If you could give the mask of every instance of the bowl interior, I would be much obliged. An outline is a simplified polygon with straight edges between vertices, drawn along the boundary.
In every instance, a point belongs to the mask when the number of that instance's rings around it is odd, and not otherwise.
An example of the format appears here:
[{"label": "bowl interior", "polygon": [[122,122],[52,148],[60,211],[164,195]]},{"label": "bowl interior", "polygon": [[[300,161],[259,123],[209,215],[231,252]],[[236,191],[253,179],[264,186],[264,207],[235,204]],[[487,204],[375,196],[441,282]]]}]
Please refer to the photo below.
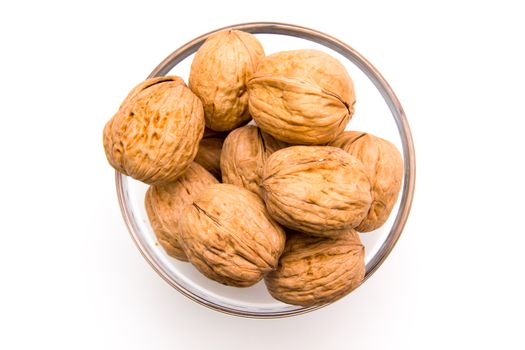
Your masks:
[{"label": "bowl interior", "polygon": [[[414,175],[412,142],[410,136],[410,132],[400,105],[388,85],[371,65],[352,49],[337,40],[308,29],[286,25],[254,23],[236,26],[241,29],[255,33],[263,45],[267,54],[285,50],[302,49],[317,49],[333,55],[343,63],[354,81],[356,96],[355,114],[346,129],[369,132],[393,142],[403,152],[405,167],[405,173],[402,192],[387,222],[378,230],[360,235],[366,250],[366,279],[370,276],[386,257],[396,242],[404,225],[411,204]],[[144,205],[144,196],[147,189],[147,185],[117,173],[117,190],[122,211],[130,232],[142,254],[155,270],[169,283],[183,294],[200,303],[216,310],[236,315],[252,317],[279,317],[299,314],[319,308],[319,306],[306,308],[284,304],[272,298],[267,291],[262,281],[250,288],[237,288],[225,286],[210,280],[199,273],[191,264],[181,262],[168,256],[159,244],[149,223]],[[203,36],[176,51],[158,67],[151,75],[179,75],[187,81],[193,53],[206,37]]]}]

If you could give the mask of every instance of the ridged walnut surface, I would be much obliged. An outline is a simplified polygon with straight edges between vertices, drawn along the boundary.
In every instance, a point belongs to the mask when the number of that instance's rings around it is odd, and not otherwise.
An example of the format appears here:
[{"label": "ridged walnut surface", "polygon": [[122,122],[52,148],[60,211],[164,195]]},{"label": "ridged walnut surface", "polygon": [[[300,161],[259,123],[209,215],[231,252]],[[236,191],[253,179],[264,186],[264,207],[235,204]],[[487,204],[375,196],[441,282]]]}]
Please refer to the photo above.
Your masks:
[{"label": "ridged walnut surface", "polygon": [[184,207],[192,203],[194,197],[209,186],[218,183],[216,179],[207,171],[203,167],[196,163],[192,163],[182,176],[174,182],[158,185],[151,186],[146,193],[145,200],[145,205],[148,217],[159,242],[169,255],[180,260],[184,261],[188,260],[178,240],[179,236],[178,224],[180,215]]},{"label": "ridged walnut surface", "polygon": [[335,238],[329,238],[311,237],[296,233],[288,234],[285,249],[280,259],[278,267],[275,271],[270,272],[265,278],[266,286],[273,297],[285,303],[304,306],[308,306],[329,303],[344,296],[361,284],[365,274],[365,265],[364,261],[365,251],[358,235],[353,229]]},{"label": "ridged walnut surface", "polygon": [[263,171],[263,197],[269,212],[276,221],[289,228],[316,236],[334,236],[359,225],[367,214],[371,203],[370,184],[368,176],[363,166],[359,160],[339,148],[324,146],[293,146],[275,152],[268,158]]},{"label": "ridged walnut surface", "polygon": [[147,79],[132,90],[121,105],[118,111],[105,126],[103,139],[106,155],[109,162],[117,171],[146,183],[151,184],[173,181],[183,173],[195,158],[199,142],[202,137],[204,129],[204,117],[202,103],[186,86],[181,78],[172,76]]},{"label": "ridged walnut surface", "polygon": [[271,135],[265,133],[257,127],[252,125],[248,125],[237,129],[231,132],[225,140],[221,156],[221,170],[223,177],[223,182],[232,184],[243,187],[261,196],[260,184],[261,185],[262,168],[268,157],[277,150],[287,146],[288,145],[273,138]]},{"label": "ridged walnut surface", "polygon": [[367,133],[356,131],[349,131],[343,133],[331,143],[332,146],[339,147],[361,160],[369,175],[372,186],[372,204],[366,218],[355,228],[361,232],[367,232],[375,230],[384,224],[388,218],[397,199],[401,187],[403,172],[403,161],[400,153],[394,145],[388,141]]},{"label": "ridged walnut surface", "polygon": [[195,160],[195,162],[203,166],[207,170],[214,176],[221,181],[221,172],[220,163],[221,155],[224,139],[212,137],[213,138],[203,138],[200,142],[198,151]]},{"label": "ridged walnut surface", "polygon": [[189,86],[203,102],[207,127],[219,131],[231,130],[245,123],[251,119],[248,110],[248,96],[246,84],[254,72],[259,62],[264,56],[264,51],[258,40],[251,34],[235,30],[226,30],[214,34],[207,39],[197,52],[191,66],[189,81]]},{"label": "ridged walnut surface", "polygon": [[190,262],[201,272],[209,278],[226,285],[241,287],[248,287],[262,279],[264,275],[276,267],[285,243],[285,234],[281,227],[270,218],[261,199],[253,193],[243,188],[228,184],[219,184],[211,186],[194,199],[193,203],[185,208],[179,222],[179,228],[181,235],[181,244]]},{"label": "ridged walnut surface", "polygon": [[259,65],[256,72],[248,83],[249,95],[249,109],[253,118],[261,129],[280,140],[295,144],[324,144],[331,141],[343,131],[353,114],[355,99],[353,83],[345,68],[339,61],[327,54],[316,50],[296,50],[281,52],[265,57]]}]

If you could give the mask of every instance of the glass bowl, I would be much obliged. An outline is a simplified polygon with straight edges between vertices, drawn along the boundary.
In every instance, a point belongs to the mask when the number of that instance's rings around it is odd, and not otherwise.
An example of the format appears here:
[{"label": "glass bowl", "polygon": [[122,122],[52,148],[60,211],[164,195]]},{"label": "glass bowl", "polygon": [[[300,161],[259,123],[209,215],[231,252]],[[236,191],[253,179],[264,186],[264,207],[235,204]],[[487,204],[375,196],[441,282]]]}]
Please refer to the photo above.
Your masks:
[{"label": "glass bowl", "polygon": [[[366,250],[365,262],[366,270],[365,281],[375,272],[392,250],[400,236],[410,211],[413,195],[415,179],[415,161],[414,148],[408,123],[400,103],[391,88],[382,76],[367,60],[351,47],[339,40],[315,30],[288,24],[259,22],[234,25],[219,29],[199,37],[182,46],[171,54],[154,69],[150,77],[172,74],[188,77],[191,57],[210,34],[225,29],[236,29],[255,34],[262,43],[267,54],[288,49],[313,48],[327,52],[338,58],[345,66],[354,80],[357,98],[356,111],[347,129],[366,131],[389,140],[402,150],[404,162],[404,173],[402,191],[388,221],[379,229],[373,232],[360,235]],[[162,278],[178,291],[192,300],[214,310],[233,315],[258,318],[275,318],[302,314],[321,308],[327,304],[307,307],[288,305],[273,299],[266,290],[263,280],[250,288],[238,288],[223,286],[204,277],[191,264],[178,261],[168,256],[158,243],[149,223],[144,206],[144,195],[148,186],[116,172],[116,183],[118,198],[123,216],[132,238],[145,259]]]}]

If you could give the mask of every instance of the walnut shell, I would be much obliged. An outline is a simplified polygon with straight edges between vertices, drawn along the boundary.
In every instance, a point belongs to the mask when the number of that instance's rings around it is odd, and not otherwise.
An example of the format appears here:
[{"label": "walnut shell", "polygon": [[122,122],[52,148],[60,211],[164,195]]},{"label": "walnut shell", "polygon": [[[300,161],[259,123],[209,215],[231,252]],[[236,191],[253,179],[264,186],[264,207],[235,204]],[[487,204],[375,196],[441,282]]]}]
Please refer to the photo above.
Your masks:
[{"label": "walnut shell", "polygon": [[338,148],[325,146],[292,146],[273,153],[268,159],[263,170],[263,178],[262,183],[263,195],[268,211],[276,221],[289,228],[316,236],[333,236],[358,226],[367,214],[372,200],[368,175],[360,161],[346,152]]},{"label": "walnut shell", "polygon": [[224,183],[228,183],[243,187],[259,195],[262,195],[260,187],[261,183],[262,169],[266,160],[271,154],[277,150],[287,146],[288,145],[273,138],[271,135],[265,133],[257,127],[252,125],[247,125],[231,132],[225,140],[221,156],[220,164]]},{"label": "walnut shell", "polygon": [[181,78],[172,76],[153,78],[142,82],[129,93],[117,112],[105,126],[103,139],[106,155],[109,162],[117,171],[149,184],[156,184],[176,180],[189,166],[195,157],[199,142],[202,137],[204,129],[204,117],[202,103],[186,86]]},{"label": "walnut shell", "polygon": [[203,138],[200,142],[197,154],[195,160],[195,162],[201,165],[219,180],[222,180],[220,162],[224,139],[220,138]]},{"label": "walnut shell", "polygon": [[260,63],[255,73],[248,83],[249,95],[249,111],[259,127],[279,140],[295,144],[324,144],[332,140],[343,131],[353,114],[354,110],[355,97],[353,83],[345,68],[339,61],[327,54],[316,50],[296,50],[281,52],[265,57]]},{"label": "walnut shell", "polygon": [[251,34],[236,30],[226,30],[214,34],[207,39],[197,52],[191,66],[189,81],[189,86],[203,102],[205,113],[206,126],[214,130],[221,131],[231,130],[248,122],[251,118],[248,112],[248,97],[246,83],[256,69],[258,63],[264,56],[264,51],[258,40]]},{"label": "walnut shell", "polygon": [[280,259],[277,269],[269,273],[264,279],[268,290],[273,297],[285,303],[304,306],[308,306],[328,303],[340,298],[360,285],[365,275],[364,248],[358,235],[353,229],[333,238],[310,237],[296,233],[288,234],[285,249]]},{"label": "walnut shell", "polygon": [[366,217],[355,229],[361,232],[367,232],[375,230],[384,224],[388,218],[397,199],[401,186],[403,174],[403,161],[400,153],[394,145],[388,141],[367,133],[356,131],[349,131],[343,133],[333,141],[330,145],[335,147],[339,147],[348,152],[360,160],[363,164],[368,173],[372,187],[372,203],[369,211]]},{"label": "walnut shell", "polygon": [[241,287],[251,286],[263,278],[262,276],[276,267],[285,243],[285,234],[281,227],[271,219],[259,197],[246,189],[228,184],[217,184],[209,187],[194,199],[193,203],[184,209],[179,222],[180,242],[189,260],[198,270],[211,279],[226,285]]},{"label": "walnut shell", "polygon": [[184,207],[192,203],[194,197],[209,186],[218,183],[214,177],[200,165],[194,162],[189,167],[182,176],[174,182],[150,186],[145,197],[145,205],[148,217],[159,242],[169,255],[180,260],[184,261],[188,260],[178,240],[179,236],[178,224],[180,215]]}]

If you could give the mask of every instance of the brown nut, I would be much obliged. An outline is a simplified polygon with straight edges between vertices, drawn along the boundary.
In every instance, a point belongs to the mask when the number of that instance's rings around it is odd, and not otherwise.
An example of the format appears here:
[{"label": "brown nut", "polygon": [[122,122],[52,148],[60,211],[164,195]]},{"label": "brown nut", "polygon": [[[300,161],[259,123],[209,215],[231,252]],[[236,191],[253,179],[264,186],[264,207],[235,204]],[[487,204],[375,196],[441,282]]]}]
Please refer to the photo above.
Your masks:
[{"label": "brown nut", "polygon": [[327,54],[316,50],[297,50],[281,52],[265,57],[260,63],[255,73],[248,83],[249,95],[249,110],[253,118],[261,129],[280,140],[295,144],[324,144],[331,141],[344,130],[346,125],[353,115],[355,99],[353,83],[345,68],[339,61]]},{"label": "brown nut", "polygon": [[261,196],[260,184],[261,185],[262,168],[266,160],[271,154],[277,150],[287,146],[288,145],[273,138],[271,135],[265,133],[257,127],[252,125],[247,125],[231,132],[225,140],[221,156],[220,164],[224,183],[228,183],[243,187]]},{"label": "brown nut", "polygon": [[209,187],[194,199],[193,203],[184,209],[179,222],[180,242],[190,262],[201,272],[209,278],[226,285],[241,287],[251,286],[263,278],[263,275],[276,267],[285,243],[285,234],[281,227],[270,218],[261,199],[256,195],[246,189],[227,184],[217,184]]},{"label": "brown nut", "polygon": [[220,181],[221,179],[221,171],[220,162],[224,139],[220,138],[203,138],[200,142],[197,154],[195,160],[195,162],[201,165]]},{"label": "brown nut", "polygon": [[333,238],[309,237],[305,235],[296,233],[288,234],[285,249],[280,259],[277,269],[269,273],[264,279],[268,290],[273,297],[285,303],[304,306],[318,305],[335,301],[353,290],[361,284],[365,275],[364,248],[358,235],[353,229]]},{"label": "brown nut", "polygon": [[209,186],[218,183],[216,179],[201,166],[196,163],[192,163],[182,176],[178,178],[175,182],[151,186],[146,193],[145,200],[145,205],[148,217],[159,242],[169,255],[180,260],[184,261],[188,260],[178,241],[179,235],[178,224],[180,215],[184,207],[192,203],[194,197]]},{"label": "brown nut", "polygon": [[117,171],[146,183],[151,184],[173,181],[185,171],[193,160],[196,154],[199,142],[203,135],[204,127],[203,107],[200,101],[186,86],[181,78],[173,76],[148,79],[140,84],[132,90],[121,105],[118,111],[105,126],[103,139],[106,155],[109,162]]},{"label": "brown nut", "polygon": [[360,160],[366,169],[370,179],[372,195],[372,203],[369,211],[366,217],[355,229],[361,232],[367,232],[375,230],[384,224],[388,218],[397,199],[401,186],[403,171],[403,161],[400,153],[394,145],[388,141],[378,137],[363,132],[355,131],[349,131],[343,133],[333,141],[330,145],[335,147],[339,147],[348,152]]},{"label": "brown nut", "polygon": [[370,184],[368,176],[363,166],[359,160],[339,148],[324,146],[292,146],[273,153],[268,159],[264,167],[262,184],[263,196],[268,210],[274,219],[283,225],[292,229],[316,236],[333,236],[358,226],[367,214],[371,203]]},{"label": "brown nut", "polygon": [[264,51],[258,40],[251,34],[236,30],[226,30],[214,34],[207,39],[197,52],[191,66],[189,81],[189,86],[203,102],[205,113],[206,126],[214,130],[221,131],[231,130],[248,122],[251,118],[248,112],[248,97],[246,84],[256,68],[258,63],[264,56]]}]

